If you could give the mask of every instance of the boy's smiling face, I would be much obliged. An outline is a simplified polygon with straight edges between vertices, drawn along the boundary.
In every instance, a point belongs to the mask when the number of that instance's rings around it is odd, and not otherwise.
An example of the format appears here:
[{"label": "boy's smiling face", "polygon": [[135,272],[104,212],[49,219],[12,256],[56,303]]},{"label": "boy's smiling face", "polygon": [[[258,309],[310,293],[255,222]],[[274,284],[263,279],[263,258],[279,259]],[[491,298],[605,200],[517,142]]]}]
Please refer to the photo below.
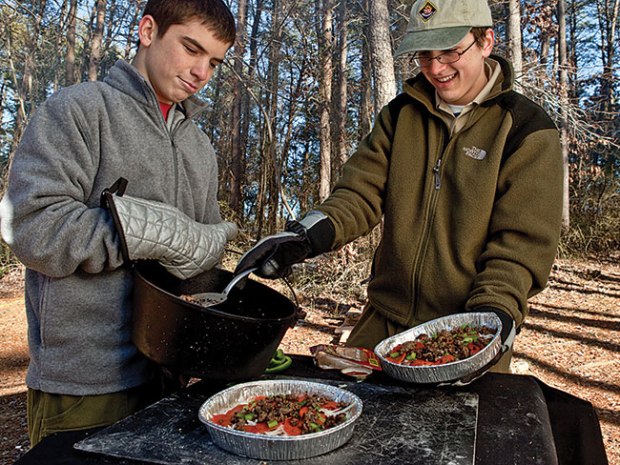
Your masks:
[{"label": "boy's smiling face", "polygon": [[140,46],[133,64],[150,83],[153,87],[159,101],[166,103],[180,102],[199,91],[206,85],[213,75],[215,68],[222,63],[228,50],[232,44],[223,42],[215,37],[214,33],[209,29],[198,19],[193,19],[183,24],[172,24],[162,38],[157,32],[157,25],[151,16],[144,16],[140,22],[139,28]]},{"label": "boy's smiling face", "polygon": [[[421,71],[429,82],[433,85],[442,99],[449,104],[458,105],[465,105],[471,103],[488,82],[486,74],[484,61],[491,53],[494,42],[494,33],[491,29],[487,29],[483,47],[475,44],[462,54],[459,60],[453,63],[447,64],[440,63],[436,60],[432,60],[430,66],[421,68]],[[475,40],[471,32],[466,35],[464,39],[451,50],[462,52]],[[424,56],[432,58],[446,52],[446,49],[433,51],[423,52]]]}]

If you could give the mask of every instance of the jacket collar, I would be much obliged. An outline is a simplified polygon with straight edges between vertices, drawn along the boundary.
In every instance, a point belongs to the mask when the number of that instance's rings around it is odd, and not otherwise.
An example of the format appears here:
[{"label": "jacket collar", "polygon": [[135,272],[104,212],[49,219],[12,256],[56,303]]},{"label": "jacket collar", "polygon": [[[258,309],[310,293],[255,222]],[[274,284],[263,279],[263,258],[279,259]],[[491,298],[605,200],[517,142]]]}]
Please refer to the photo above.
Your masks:
[{"label": "jacket collar", "polygon": [[[155,92],[151,85],[140,73],[135,67],[123,60],[117,60],[103,81],[111,86],[128,95],[132,98],[144,104],[159,108]],[[191,118],[206,110],[207,104],[194,95],[179,103],[183,109],[187,118]]]}]

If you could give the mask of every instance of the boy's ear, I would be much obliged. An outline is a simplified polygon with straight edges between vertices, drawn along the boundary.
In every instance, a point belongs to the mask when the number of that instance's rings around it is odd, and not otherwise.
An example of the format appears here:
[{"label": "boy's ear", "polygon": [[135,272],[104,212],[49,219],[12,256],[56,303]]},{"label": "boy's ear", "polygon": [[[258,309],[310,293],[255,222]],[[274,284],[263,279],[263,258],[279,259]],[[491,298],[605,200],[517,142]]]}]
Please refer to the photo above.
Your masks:
[{"label": "boy's ear", "polygon": [[495,38],[495,34],[493,29],[489,27],[486,31],[484,41],[483,52],[483,56],[486,57],[490,56],[491,53],[494,46]]},{"label": "boy's ear", "polygon": [[141,45],[148,47],[153,41],[157,34],[157,24],[154,19],[151,15],[145,15],[140,21],[138,27],[138,35]]}]

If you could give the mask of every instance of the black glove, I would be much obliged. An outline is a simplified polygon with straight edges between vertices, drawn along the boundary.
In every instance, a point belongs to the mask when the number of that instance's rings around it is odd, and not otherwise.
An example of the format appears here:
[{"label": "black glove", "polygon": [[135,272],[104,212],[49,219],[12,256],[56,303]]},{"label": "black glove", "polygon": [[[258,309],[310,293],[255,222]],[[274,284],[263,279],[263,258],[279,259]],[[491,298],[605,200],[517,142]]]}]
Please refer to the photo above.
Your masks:
[{"label": "black glove", "polygon": [[301,221],[290,221],[286,223],[285,231],[263,238],[242,256],[237,265],[234,273],[237,274],[251,268],[258,268],[256,274],[262,277],[272,279],[287,276],[291,271],[292,265],[330,250],[335,236],[335,229],[331,220],[325,215],[318,211],[310,211]]},{"label": "black glove", "polygon": [[502,353],[507,352],[512,346],[516,333],[515,323],[512,317],[504,311],[491,307],[485,306],[470,310],[472,311],[479,312],[488,312],[496,314],[499,318],[502,324],[502,329],[500,334]]}]

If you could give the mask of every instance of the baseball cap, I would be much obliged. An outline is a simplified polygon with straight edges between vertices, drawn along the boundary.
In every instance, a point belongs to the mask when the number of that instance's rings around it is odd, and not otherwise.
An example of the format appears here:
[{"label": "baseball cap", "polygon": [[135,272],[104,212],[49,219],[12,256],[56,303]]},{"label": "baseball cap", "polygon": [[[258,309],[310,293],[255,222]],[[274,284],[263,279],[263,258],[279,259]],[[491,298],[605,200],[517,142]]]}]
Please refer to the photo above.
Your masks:
[{"label": "baseball cap", "polygon": [[416,0],[411,9],[410,18],[405,36],[397,50],[395,56],[418,51],[437,50],[446,50],[455,46],[465,37],[472,27],[491,27],[493,23],[490,9],[487,0]]}]

